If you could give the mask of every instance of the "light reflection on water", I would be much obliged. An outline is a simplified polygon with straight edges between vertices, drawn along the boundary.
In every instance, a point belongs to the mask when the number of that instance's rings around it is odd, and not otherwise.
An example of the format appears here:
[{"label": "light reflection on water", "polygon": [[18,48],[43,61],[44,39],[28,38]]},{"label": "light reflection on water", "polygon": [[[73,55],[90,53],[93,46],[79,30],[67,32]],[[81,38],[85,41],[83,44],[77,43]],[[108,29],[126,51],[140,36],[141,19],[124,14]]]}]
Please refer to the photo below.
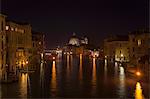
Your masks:
[{"label": "light reflection on water", "polygon": [[0,83],[0,97],[1,99],[2,97],[2,88],[1,87],[2,87]]},{"label": "light reflection on water", "polygon": [[[31,97],[34,98],[38,98],[45,97],[43,98],[58,97],[72,98],[75,97],[79,98],[83,97],[83,98],[87,97],[108,98],[112,97],[113,98],[125,98],[129,96],[134,97],[135,94],[136,99],[141,99],[142,95],[142,89],[139,87],[137,87],[136,90],[132,88],[135,88],[135,84],[130,84],[130,85],[126,83],[127,81],[128,76],[125,76],[124,68],[119,66],[116,62],[115,65],[110,65],[108,61],[106,59],[104,62],[100,61],[96,58],[92,58],[92,60],[91,61],[88,57],[87,59],[81,54],[79,58],[79,56],[67,55],[63,57],[64,59],[62,60],[50,61],[50,64],[39,64],[39,67],[38,72],[30,74],[31,87]],[[30,84],[30,83],[27,82],[27,78],[30,78],[26,75],[28,74],[22,74],[18,83],[13,85],[14,87],[10,85],[3,85],[2,90],[2,98],[7,96],[8,95],[21,98],[26,98],[27,96],[30,92],[27,91],[27,83]],[[10,89],[10,92],[9,90],[7,91],[6,89]],[[129,87],[131,89],[128,91]],[[36,94],[40,94],[41,95],[36,95]],[[139,84],[136,85],[139,86]],[[43,92],[43,94],[40,93]]]},{"label": "light reflection on water", "polygon": [[82,54],[80,54],[80,59],[79,72],[79,80],[82,81],[82,74],[83,76],[82,71]]},{"label": "light reflection on water", "polygon": [[40,67],[40,85],[42,89],[44,86],[44,64],[45,63],[41,62]]},{"label": "light reflection on water", "polygon": [[126,93],[125,88],[125,74],[124,67],[120,66],[119,69],[120,73],[119,74],[119,83],[118,88],[119,86],[118,94],[120,97],[121,98],[125,98]]},{"label": "light reflection on water", "polygon": [[107,81],[107,59],[105,59],[104,64],[104,83],[108,82]]},{"label": "light reflection on water", "polygon": [[20,94],[19,97],[22,98],[27,98],[27,86],[28,74],[26,72],[25,74],[23,73],[19,76],[21,76],[20,79],[20,85],[19,83],[20,87],[19,89],[21,90],[19,90]]},{"label": "light reflection on water", "polygon": [[70,70],[70,55],[67,55],[67,77],[69,80]]},{"label": "light reflection on water", "polygon": [[136,84],[135,95],[135,99],[144,99],[144,97],[142,93],[142,90],[140,82],[137,82]]},{"label": "light reflection on water", "polygon": [[118,75],[118,64],[119,63],[115,62],[115,77],[119,76]]},{"label": "light reflection on water", "polygon": [[57,88],[56,75],[56,65],[54,60],[52,64],[52,68],[51,81],[51,90],[54,94],[51,95],[55,95]]},{"label": "light reflection on water", "polygon": [[97,88],[96,83],[97,78],[96,71],[96,60],[97,59],[93,58],[93,64],[92,77],[92,95],[96,93],[96,86]]}]

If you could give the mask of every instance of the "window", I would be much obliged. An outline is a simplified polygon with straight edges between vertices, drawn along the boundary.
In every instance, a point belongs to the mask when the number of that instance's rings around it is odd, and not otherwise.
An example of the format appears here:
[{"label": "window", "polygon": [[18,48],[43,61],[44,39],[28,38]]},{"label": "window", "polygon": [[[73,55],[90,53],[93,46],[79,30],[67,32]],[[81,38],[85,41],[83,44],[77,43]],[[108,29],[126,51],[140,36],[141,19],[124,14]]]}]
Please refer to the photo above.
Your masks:
[{"label": "window", "polygon": [[9,30],[9,26],[6,26],[6,30]]},{"label": "window", "polygon": [[138,43],[137,41],[138,45],[139,46],[140,46],[142,42],[141,43],[141,39],[138,39]]},{"label": "window", "polygon": [[11,27],[11,31],[14,31],[14,29],[15,28]]},{"label": "window", "polygon": [[41,45],[41,42],[39,42],[39,45]]}]

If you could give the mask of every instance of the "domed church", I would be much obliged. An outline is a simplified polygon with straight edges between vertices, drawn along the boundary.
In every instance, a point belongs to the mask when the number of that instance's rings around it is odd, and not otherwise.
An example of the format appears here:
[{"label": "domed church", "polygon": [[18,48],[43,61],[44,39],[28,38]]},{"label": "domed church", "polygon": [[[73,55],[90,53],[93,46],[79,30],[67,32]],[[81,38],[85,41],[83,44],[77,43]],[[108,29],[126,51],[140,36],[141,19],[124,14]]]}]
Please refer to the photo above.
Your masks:
[{"label": "domed church", "polygon": [[82,38],[84,39],[77,37],[75,33],[73,33],[73,34],[69,41],[69,45],[78,46],[83,45],[87,45],[88,44],[88,40],[87,37]]}]

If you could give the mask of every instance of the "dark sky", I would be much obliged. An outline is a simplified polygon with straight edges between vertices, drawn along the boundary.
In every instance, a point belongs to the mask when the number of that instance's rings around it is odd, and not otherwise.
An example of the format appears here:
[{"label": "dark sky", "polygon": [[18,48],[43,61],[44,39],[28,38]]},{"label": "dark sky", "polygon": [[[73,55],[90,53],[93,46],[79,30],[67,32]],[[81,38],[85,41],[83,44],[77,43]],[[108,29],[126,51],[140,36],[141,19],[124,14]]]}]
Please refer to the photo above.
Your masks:
[{"label": "dark sky", "polygon": [[100,45],[100,43],[103,39],[105,37],[110,34],[126,34],[130,31],[131,31],[148,26],[148,8],[149,0],[2,0],[1,4],[2,6],[2,12],[7,15],[9,19],[11,19],[21,21],[26,21],[31,23],[34,30],[44,32],[46,36],[46,40],[47,48],[50,48],[67,43],[69,38],[72,34],[72,32],[76,32],[76,34],[80,36],[84,36],[84,35],[88,36],[91,42]]}]

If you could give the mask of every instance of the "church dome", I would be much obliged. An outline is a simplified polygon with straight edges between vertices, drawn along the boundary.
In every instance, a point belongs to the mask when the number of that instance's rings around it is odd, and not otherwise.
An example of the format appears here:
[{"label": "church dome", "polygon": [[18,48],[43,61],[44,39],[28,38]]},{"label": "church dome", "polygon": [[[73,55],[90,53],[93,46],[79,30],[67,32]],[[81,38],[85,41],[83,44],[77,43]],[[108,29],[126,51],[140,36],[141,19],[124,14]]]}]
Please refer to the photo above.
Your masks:
[{"label": "church dome", "polygon": [[74,33],[73,36],[70,38],[69,43],[70,45],[74,45],[79,46],[80,45],[80,41],[75,35]]}]

